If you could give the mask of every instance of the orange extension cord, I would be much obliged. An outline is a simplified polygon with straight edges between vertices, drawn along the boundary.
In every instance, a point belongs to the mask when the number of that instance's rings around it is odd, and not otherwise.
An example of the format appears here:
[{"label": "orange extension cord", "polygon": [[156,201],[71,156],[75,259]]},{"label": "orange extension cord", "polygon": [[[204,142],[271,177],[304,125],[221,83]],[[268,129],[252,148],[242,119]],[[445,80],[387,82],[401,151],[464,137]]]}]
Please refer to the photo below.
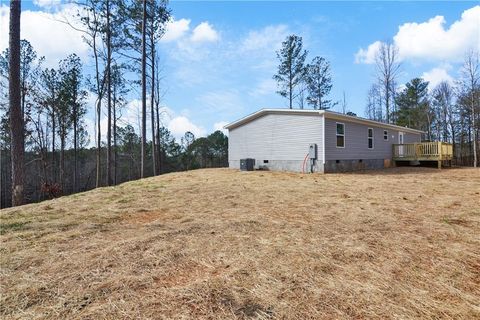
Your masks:
[{"label": "orange extension cord", "polygon": [[305,171],[305,164],[307,159],[309,155],[309,153],[307,153],[304,159],[302,166],[302,172],[304,175]]}]

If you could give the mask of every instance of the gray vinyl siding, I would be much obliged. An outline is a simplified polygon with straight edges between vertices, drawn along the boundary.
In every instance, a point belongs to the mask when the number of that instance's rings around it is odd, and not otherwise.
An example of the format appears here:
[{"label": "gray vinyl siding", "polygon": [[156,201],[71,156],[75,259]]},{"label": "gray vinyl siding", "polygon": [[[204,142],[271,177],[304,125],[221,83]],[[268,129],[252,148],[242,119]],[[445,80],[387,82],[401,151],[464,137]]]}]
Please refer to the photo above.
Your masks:
[{"label": "gray vinyl siding", "polygon": [[[366,159],[392,159],[392,144],[398,144],[398,134],[400,130],[396,130],[391,128],[368,124],[363,124],[341,120],[330,119],[326,116],[325,121],[325,146],[326,160],[343,160]],[[345,148],[336,148],[336,122],[345,123]],[[421,142],[421,134],[408,133],[404,131],[404,143]],[[374,128],[374,148],[369,150],[368,146],[368,128]],[[383,133],[384,129],[388,131],[388,141],[384,141]]]},{"label": "gray vinyl siding", "polygon": [[277,114],[267,114],[238,127],[229,130],[229,160],[231,168],[233,163],[244,158],[252,158],[256,159],[257,164],[263,162],[263,160],[302,161],[309,150],[309,144],[316,143],[318,148],[318,158],[320,163],[322,160],[323,135],[322,120],[322,116],[318,114],[299,115]]}]

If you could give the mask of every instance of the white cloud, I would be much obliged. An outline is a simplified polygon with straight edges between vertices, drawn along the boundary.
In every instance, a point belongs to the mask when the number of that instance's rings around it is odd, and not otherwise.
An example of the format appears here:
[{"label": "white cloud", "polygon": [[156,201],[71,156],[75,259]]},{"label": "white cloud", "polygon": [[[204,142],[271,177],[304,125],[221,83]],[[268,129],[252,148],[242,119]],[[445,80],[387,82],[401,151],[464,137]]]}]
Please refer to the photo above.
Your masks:
[{"label": "white cloud", "polygon": [[396,87],[396,92],[399,93],[403,91],[407,88],[406,85],[407,84],[402,83],[400,84]]},{"label": "white cloud", "polygon": [[429,82],[429,88],[432,89],[434,88],[443,81],[446,81],[453,85],[454,80],[453,79],[448,73],[448,66],[446,67],[437,67],[430,70],[422,74],[422,77],[424,80]]},{"label": "white cloud", "polygon": [[[22,11],[21,18],[21,38],[30,41],[33,47],[37,52],[39,56],[45,56],[47,66],[56,66],[59,60],[64,58],[71,53],[75,53],[83,59],[88,58],[88,46],[83,42],[81,33],[59,21],[63,21],[67,18],[71,19],[77,11],[78,7],[74,5],[63,5],[61,9],[53,13],[42,11],[29,11],[31,10]],[[9,19],[9,8],[3,5],[0,9],[0,34],[3,34],[0,38],[0,50],[2,51],[8,47],[8,37],[9,31],[8,27]]]},{"label": "white cloud", "polygon": [[219,32],[215,30],[211,24],[205,21],[201,23],[191,30],[190,29],[190,20],[186,19],[177,20],[173,20],[169,29],[162,39],[161,42],[165,44],[164,49],[169,55],[171,59],[182,62],[177,73],[180,69],[185,68],[179,73],[184,73],[188,79],[191,72],[192,66],[187,64],[188,62],[197,63],[205,60],[210,57],[213,51],[211,45],[214,44],[218,49],[219,39],[220,39]]},{"label": "white cloud", "polygon": [[375,61],[375,57],[381,45],[381,41],[377,41],[369,45],[367,49],[360,48],[358,52],[355,55],[355,63],[360,63],[373,64]]},{"label": "white cloud", "polygon": [[228,135],[228,130],[223,128],[230,122],[224,121],[219,121],[221,122],[216,122],[213,127],[214,131],[220,130],[221,131],[226,135]]},{"label": "white cloud", "polygon": [[269,78],[261,80],[256,87],[249,92],[251,96],[255,97],[274,94],[276,92],[277,88],[277,84],[274,79],[270,78]]},{"label": "white cloud", "polygon": [[219,38],[218,32],[207,22],[203,22],[196,26],[192,32],[191,41],[196,42],[214,42],[218,40]]},{"label": "white cloud", "polygon": [[200,137],[205,136],[206,130],[202,127],[196,125],[190,121],[187,117],[183,116],[177,116],[172,118],[168,124],[168,129],[176,138],[184,136],[185,132],[189,131],[193,133],[196,138]]},{"label": "white cloud", "polygon": [[181,18],[183,19],[177,20],[173,19],[167,23],[166,27],[166,31],[161,40],[163,42],[167,42],[174,41],[181,38],[188,32],[190,28],[190,24],[191,20],[189,19],[185,19]]},{"label": "white cloud", "polygon": [[[184,136],[185,132],[189,131],[193,133],[196,138],[205,136],[207,132],[203,127],[195,124],[191,121],[185,112],[178,116],[172,109],[163,106],[160,111],[161,113],[160,119],[161,125],[166,127],[172,134],[178,142],[180,142],[180,138]],[[137,134],[140,135],[141,129],[141,101],[138,99],[134,99],[127,104],[121,111],[120,118],[117,123],[118,126],[122,127],[128,124],[132,126]],[[85,124],[90,137],[90,147],[94,147],[96,144],[96,126],[94,113],[85,119]],[[107,130],[108,120],[106,114],[102,114],[100,125],[101,129],[102,143],[106,142],[107,136]],[[150,114],[147,110],[147,140],[151,140],[151,129]],[[92,98],[92,106],[94,105],[93,96]],[[147,98],[147,100],[147,106],[149,103]]]},{"label": "white cloud", "polygon": [[33,3],[37,6],[43,8],[51,8],[59,6],[61,2],[61,0],[33,0]]},{"label": "white cloud", "polygon": [[[167,107],[162,107],[160,111],[161,116],[160,117],[161,124],[169,129],[173,136],[177,139],[184,136],[185,132],[189,131],[194,133],[195,137],[200,137],[205,135],[206,131],[204,128],[195,124],[188,118],[186,114],[178,115],[171,109]],[[140,133],[141,125],[141,102],[138,98],[128,103],[122,114],[121,121],[122,125],[129,124],[133,126],[137,133]],[[147,134],[151,133],[150,114],[147,109]],[[105,127],[102,123],[102,129],[107,126],[105,121]],[[149,102],[147,98],[147,106]]]},{"label": "white cloud", "polygon": [[286,37],[289,33],[287,25],[271,25],[259,30],[250,31],[246,37],[242,42],[241,47],[241,51],[261,51],[265,50],[272,51],[279,49],[281,46],[282,41],[284,41]]},{"label": "white cloud", "polygon": [[[219,34],[209,22],[205,21],[197,25],[190,33],[190,26],[191,20],[183,18],[179,20],[173,19],[167,23],[165,35],[161,38],[161,42],[169,42],[182,40],[183,41],[178,43],[184,47],[188,44],[193,43],[214,42],[219,40]],[[188,38],[185,37],[188,35]]]},{"label": "white cloud", "polygon": [[398,46],[400,55],[403,59],[412,58],[448,60],[461,60],[465,51],[472,48],[480,49],[480,6],[476,6],[463,12],[460,20],[454,22],[449,28],[445,28],[446,22],[444,16],[437,16],[424,23],[407,23],[399,27],[399,31],[394,37],[394,42]]},{"label": "white cloud", "polygon": [[234,89],[229,89],[231,90],[213,91],[207,92],[203,94],[196,99],[202,107],[205,112],[213,113],[217,114],[222,113],[223,115],[241,112],[243,108],[242,95],[238,90]]},{"label": "white cloud", "polygon": [[258,30],[251,30],[241,42],[238,51],[238,53],[244,57],[247,55],[253,63],[249,66],[254,69],[269,71],[269,73],[276,68],[277,64],[275,52],[281,48],[282,43],[290,33],[288,26],[283,24],[279,25],[270,25]]},{"label": "white cloud", "polygon": [[[399,56],[401,60],[412,59],[448,61],[461,61],[465,51],[472,49],[480,50],[480,7],[478,5],[463,12],[460,19],[451,24],[450,27],[446,27],[446,19],[442,16],[436,16],[425,22],[419,23],[414,22],[406,23],[400,26],[397,33],[393,38],[393,42],[399,48]],[[376,41],[370,45],[367,49],[361,49],[356,53],[355,58],[357,63],[373,63],[375,54],[378,48],[380,42]]]}]

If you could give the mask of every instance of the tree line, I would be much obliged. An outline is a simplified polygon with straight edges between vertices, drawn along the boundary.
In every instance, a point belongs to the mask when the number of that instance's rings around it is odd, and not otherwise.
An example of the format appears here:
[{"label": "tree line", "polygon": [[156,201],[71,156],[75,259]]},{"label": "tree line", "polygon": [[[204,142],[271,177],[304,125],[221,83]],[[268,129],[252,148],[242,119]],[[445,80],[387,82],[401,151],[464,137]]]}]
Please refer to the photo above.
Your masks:
[{"label": "tree line", "polygon": [[398,49],[394,44],[386,42],[381,44],[375,58],[375,81],[368,91],[365,115],[368,119],[395,124],[421,130],[425,132],[424,140],[448,142],[453,144],[455,162],[461,165],[478,166],[480,154],[478,149],[480,133],[480,67],[479,52],[474,50],[467,51],[464,56],[464,60],[459,73],[459,78],[452,81],[442,81],[432,89],[428,82],[420,77],[415,77],[402,86],[397,83],[402,67],[398,55]]},{"label": "tree line", "polygon": [[[227,165],[228,139],[220,130],[198,140],[189,131],[178,142],[163,124],[164,112],[161,104],[163,97],[160,57],[158,43],[164,33],[171,14],[166,1],[160,0],[126,1],[120,0],[86,0],[78,3],[77,15],[61,22],[82,33],[82,37],[90,50],[93,72],[87,72],[80,58],[74,53],[59,61],[57,67],[45,67],[45,58],[39,56],[29,41],[20,38],[21,1],[10,1],[10,29],[9,48],[0,54],[0,107],[2,112],[0,117],[1,207],[33,202],[103,186],[113,185],[126,181],[181,170],[187,170],[202,167],[218,167]],[[141,121],[138,130],[122,116],[130,99],[139,89],[141,93]],[[88,95],[95,98],[95,132],[87,132]],[[102,132],[101,120],[106,117],[106,132]],[[91,141],[95,143],[95,147],[89,147]],[[147,133],[147,123],[152,130]]]}]

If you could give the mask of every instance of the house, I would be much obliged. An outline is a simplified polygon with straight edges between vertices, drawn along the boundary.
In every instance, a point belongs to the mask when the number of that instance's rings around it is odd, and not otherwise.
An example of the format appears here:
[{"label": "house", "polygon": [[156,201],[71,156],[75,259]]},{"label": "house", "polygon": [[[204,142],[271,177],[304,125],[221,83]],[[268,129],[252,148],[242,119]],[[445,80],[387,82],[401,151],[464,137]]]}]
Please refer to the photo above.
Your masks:
[{"label": "house", "polygon": [[[229,131],[229,142],[228,155],[230,168],[240,168],[240,159],[255,158],[255,168],[274,170],[300,172],[334,172],[351,171],[359,169],[374,169],[388,167],[392,164],[393,144],[403,144],[420,142],[423,132],[416,130],[325,110],[273,109],[263,109],[256,112],[225,126]],[[402,156],[403,147],[396,151]]]}]

